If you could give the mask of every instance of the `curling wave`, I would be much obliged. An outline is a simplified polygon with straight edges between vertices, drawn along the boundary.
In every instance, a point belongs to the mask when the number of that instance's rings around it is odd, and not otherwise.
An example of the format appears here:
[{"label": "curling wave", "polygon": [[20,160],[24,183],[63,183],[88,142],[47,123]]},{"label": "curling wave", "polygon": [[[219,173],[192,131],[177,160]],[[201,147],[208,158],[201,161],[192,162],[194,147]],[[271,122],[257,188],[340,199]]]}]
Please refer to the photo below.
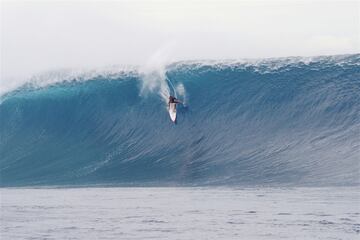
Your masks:
[{"label": "curling wave", "polygon": [[[360,54],[311,58],[289,58],[249,61],[203,62],[179,62],[168,65],[163,71],[143,72],[134,70],[115,74],[96,74],[81,81],[75,77],[65,77],[45,85],[27,84],[1,96],[0,112],[1,130],[0,149],[1,153],[0,166],[1,186],[58,185],[149,185],[317,185],[359,185],[360,162]],[[178,122],[175,126],[169,119],[164,99],[172,92],[185,101],[185,105],[178,108]]]}]

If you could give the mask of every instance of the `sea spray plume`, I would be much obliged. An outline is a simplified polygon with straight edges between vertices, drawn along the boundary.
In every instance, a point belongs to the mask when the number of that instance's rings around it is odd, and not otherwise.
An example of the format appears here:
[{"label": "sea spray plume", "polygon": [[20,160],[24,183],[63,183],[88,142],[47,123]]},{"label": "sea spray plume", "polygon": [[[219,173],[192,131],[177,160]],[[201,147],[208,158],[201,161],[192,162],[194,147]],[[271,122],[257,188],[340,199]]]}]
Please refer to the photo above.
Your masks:
[{"label": "sea spray plume", "polygon": [[150,93],[156,93],[162,98],[164,102],[167,102],[171,92],[167,81],[166,70],[166,66],[169,61],[169,58],[171,50],[174,46],[174,44],[167,44],[152,55],[144,66],[140,69],[141,79],[142,80],[141,95],[145,96]]},{"label": "sea spray plume", "polygon": [[155,92],[156,93],[166,102],[170,93],[170,91],[166,81],[165,68],[164,66],[157,66],[155,67],[148,65],[147,66],[142,68],[141,71],[141,85],[142,83],[140,94],[142,96],[146,96]]}]

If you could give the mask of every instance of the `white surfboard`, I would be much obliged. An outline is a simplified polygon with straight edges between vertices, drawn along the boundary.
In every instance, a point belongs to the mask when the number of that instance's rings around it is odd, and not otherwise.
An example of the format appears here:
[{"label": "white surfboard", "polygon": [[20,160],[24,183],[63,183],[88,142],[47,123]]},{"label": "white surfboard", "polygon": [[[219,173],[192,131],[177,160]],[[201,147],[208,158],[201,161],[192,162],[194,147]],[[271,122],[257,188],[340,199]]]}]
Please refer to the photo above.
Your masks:
[{"label": "white surfboard", "polygon": [[176,103],[170,103],[169,112],[170,118],[175,124],[176,120],[176,115],[177,117],[176,110]]}]

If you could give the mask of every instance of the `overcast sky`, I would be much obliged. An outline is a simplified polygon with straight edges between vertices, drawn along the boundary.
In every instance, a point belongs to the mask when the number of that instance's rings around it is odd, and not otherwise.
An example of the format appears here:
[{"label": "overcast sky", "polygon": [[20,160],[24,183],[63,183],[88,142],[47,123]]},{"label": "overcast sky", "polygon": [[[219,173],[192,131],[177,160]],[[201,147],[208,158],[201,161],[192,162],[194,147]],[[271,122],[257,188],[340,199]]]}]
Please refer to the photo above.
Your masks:
[{"label": "overcast sky", "polygon": [[96,2],[80,1],[41,2],[31,1],[1,1],[1,80],[37,73],[43,71],[72,67],[100,67],[116,64],[143,64],[160,49],[166,49],[168,60],[201,59],[220,59],[276,57],[297,55],[305,56],[352,53],[359,53],[360,45],[360,1],[249,1],[144,1],[129,0],[129,1]]}]

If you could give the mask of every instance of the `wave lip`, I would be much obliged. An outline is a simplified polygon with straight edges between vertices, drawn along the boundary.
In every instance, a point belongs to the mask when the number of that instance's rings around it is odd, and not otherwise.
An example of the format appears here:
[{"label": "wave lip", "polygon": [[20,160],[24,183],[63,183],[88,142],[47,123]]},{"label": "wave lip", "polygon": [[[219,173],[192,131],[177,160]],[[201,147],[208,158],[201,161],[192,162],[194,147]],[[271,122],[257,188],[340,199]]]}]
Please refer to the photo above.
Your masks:
[{"label": "wave lip", "polygon": [[[143,73],[136,69],[99,74],[90,72],[82,78],[69,77],[65,74],[54,81],[40,80],[41,84],[28,84],[3,95],[0,107],[1,135],[0,148],[2,155],[0,162],[2,186],[95,184],[136,185],[297,185],[359,185],[360,127],[360,54],[323,57],[308,59],[292,58],[257,60],[253,62],[240,61],[214,62],[179,62],[168,65],[163,73],[151,72]],[[187,104],[178,108],[178,125],[173,125],[169,119],[164,98],[171,93],[177,93]]]}]

